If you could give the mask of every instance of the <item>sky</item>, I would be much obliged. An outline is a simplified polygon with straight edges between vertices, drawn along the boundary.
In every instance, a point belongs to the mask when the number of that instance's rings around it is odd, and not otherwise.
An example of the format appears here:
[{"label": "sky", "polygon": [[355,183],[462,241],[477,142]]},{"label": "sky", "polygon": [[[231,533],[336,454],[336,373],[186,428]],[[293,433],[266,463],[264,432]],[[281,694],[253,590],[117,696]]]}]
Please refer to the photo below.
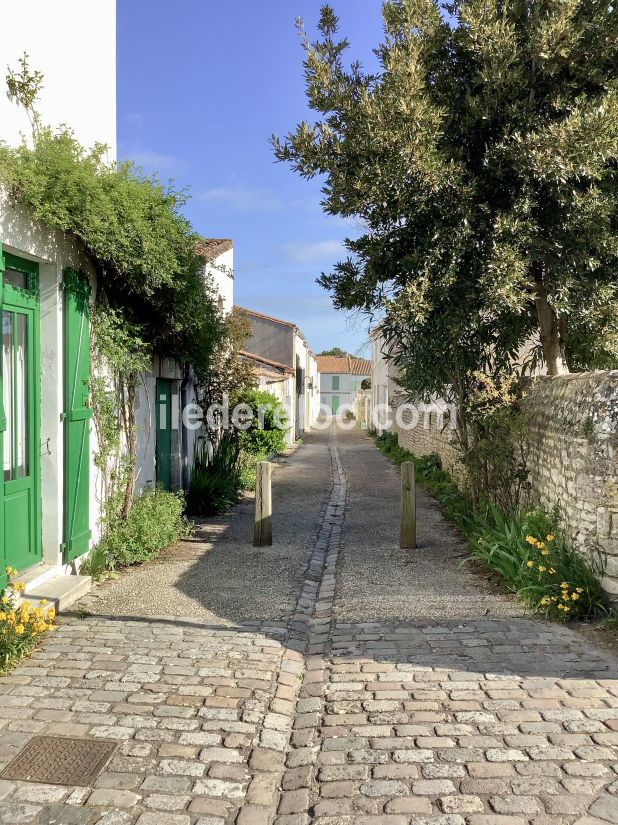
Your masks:
[{"label": "sky", "polygon": [[[302,63],[303,55],[295,25],[295,17],[301,17],[310,36],[315,35],[321,0],[145,0],[118,0],[118,157],[134,160],[148,172],[157,172],[163,181],[173,177],[177,187],[189,187],[191,198],[185,211],[199,234],[234,239],[235,304],[291,321],[300,326],[315,353],[336,345],[355,354],[367,356],[367,319],[334,310],[329,296],[314,280],[345,255],[342,239],[359,233],[355,223],[324,215],[320,205],[320,181],[303,181],[287,166],[276,162],[268,139],[273,132],[282,136],[311,114],[306,105]],[[351,41],[350,57],[359,59],[368,69],[377,65],[372,50],[381,40],[380,0],[331,0],[341,22],[341,33]]]}]

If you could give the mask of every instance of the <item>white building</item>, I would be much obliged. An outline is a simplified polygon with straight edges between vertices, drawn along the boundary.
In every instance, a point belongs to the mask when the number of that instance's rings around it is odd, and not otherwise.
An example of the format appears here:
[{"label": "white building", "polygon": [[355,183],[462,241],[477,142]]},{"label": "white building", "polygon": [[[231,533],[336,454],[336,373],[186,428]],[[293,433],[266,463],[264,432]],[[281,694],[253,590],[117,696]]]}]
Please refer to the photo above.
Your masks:
[{"label": "white building", "polygon": [[[80,560],[98,537],[100,506],[97,496],[97,479],[93,458],[96,448],[89,398],[90,360],[89,335],[89,300],[96,287],[93,269],[79,242],[33,221],[27,211],[10,203],[5,193],[0,193],[0,209],[2,345],[2,405],[0,409],[0,447],[3,458],[3,479],[0,489],[0,589],[6,564],[18,569],[30,595],[63,601],[76,598],[90,586],[88,577],[61,575],[78,571]],[[27,52],[30,69],[44,73],[43,89],[37,106],[43,125],[71,124],[79,141],[90,147],[96,142],[107,142],[109,160],[116,158],[116,25],[114,0],[57,0],[53,3],[23,0],[3,7],[2,66],[19,71],[18,59]],[[12,146],[32,136],[31,125],[25,112],[0,92],[0,139]]]},{"label": "white building", "polygon": [[[18,0],[2,3],[2,44],[0,48],[0,81],[3,85],[7,67],[19,72],[19,60],[26,52],[31,70],[39,70],[44,76],[42,92],[37,107],[43,124],[56,128],[63,124],[69,125],[82,145],[89,148],[96,143],[105,143],[109,148],[108,157],[112,162],[116,157],[116,0],[52,0]],[[8,99],[3,88],[0,92],[0,139],[16,146],[23,138],[31,136],[31,125],[25,111]]]},{"label": "white building", "polygon": [[244,308],[238,308],[241,312],[246,313],[252,328],[252,335],[246,343],[246,356],[268,363],[284,367],[293,371],[293,379],[291,383],[286,383],[286,396],[282,401],[288,413],[290,424],[286,437],[289,444],[293,443],[315,424],[319,411],[319,389],[317,383],[317,367],[316,360],[303,334],[296,324]]},{"label": "white building", "polygon": [[376,429],[379,435],[389,428],[390,410],[395,399],[397,386],[396,379],[397,370],[392,362],[387,359],[388,348],[379,325],[371,331],[370,337],[372,350],[371,367],[371,386],[370,407],[368,415],[368,422],[370,426]]},{"label": "white building", "polygon": [[344,356],[334,356],[322,355],[317,357],[317,363],[319,375],[320,398],[323,411],[335,415],[344,404],[352,412],[357,391],[361,389],[362,382],[371,377],[371,362],[366,359],[356,358],[348,355]]},{"label": "white building", "polygon": [[[0,261],[2,329],[2,403],[0,407],[0,452],[3,458],[3,479],[0,485],[0,590],[5,582],[4,566],[16,567],[27,586],[26,595],[31,599],[46,597],[64,606],[89,588],[89,578],[77,575],[83,558],[98,539],[103,498],[102,479],[95,466],[97,447],[90,397],[90,309],[97,287],[94,268],[78,240],[33,221],[28,211],[11,203],[6,193],[0,192]],[[42,124],[68,124],[83,145],[106,142],[110,161],[116,158],[116,53],[115,0],[54,0],[22,0],[3,9],[4,40],[1,53],[3,65],[19,70],[17,59],[27,51],[31,70],[40,70],[44,76],[39,109]],[[191,368],[156,352],[149,372],[141,376],[135,413],[137,446],[136,493],[156,483],[173,490],[187,485],[195,442],[193,433],[183,426],[181,411],[193,391]],[[204,278],[212,283],[221,311],[230,312],[233,302],[233,250],[231,240],[203,240]],[[25,113],[0,92],[0,139],[13,146],[32,130]]]}]

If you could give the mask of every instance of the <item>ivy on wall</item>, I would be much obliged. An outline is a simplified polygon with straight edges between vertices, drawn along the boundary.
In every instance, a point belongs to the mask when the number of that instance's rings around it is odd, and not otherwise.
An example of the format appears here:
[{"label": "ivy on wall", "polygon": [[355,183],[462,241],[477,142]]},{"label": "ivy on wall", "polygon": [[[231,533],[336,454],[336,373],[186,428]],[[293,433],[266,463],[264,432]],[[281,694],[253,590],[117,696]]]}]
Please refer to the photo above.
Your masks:
[{"label": "ivy on wall", "polygon": [[94,374],[91,387],[93,411],[100,449],[96,461],[102,476],[104,508],[126,517],[132,502],[136,453],[135,401],[140,372],[149,368],[155,349],[192,365],[198,380],[205,380],[213,354],[224,333],[220,313],[203,277],[204,260],[196,252],[197,235],[182,213],[188,194],[160,182],[156,176],[148,176],[129,162],[117,164],[106,159],[107,146],[100,144],[84,149],[67,126],[54,130],[41,124],[35,105],[43,84],[43,74],[31,71],[25,54],[17,71],[8,70],[7,83],[8,97],[27,111],[32,125],[32,139],[14,148],[0,143],[0,186],[7,192],[11,203],[26,208],[33,219],[79,240],[97,275],[97,285],[92,312],[92,343]]}]

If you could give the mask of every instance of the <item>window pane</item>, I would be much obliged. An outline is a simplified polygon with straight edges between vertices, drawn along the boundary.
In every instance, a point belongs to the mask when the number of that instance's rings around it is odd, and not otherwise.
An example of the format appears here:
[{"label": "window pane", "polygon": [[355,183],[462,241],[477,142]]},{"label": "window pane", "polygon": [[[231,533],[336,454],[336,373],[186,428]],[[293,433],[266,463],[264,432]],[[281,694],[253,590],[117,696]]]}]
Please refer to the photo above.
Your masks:
[{"label": "window pane", "polygon": [[28,274],[11,268],[6,268],[3,275],[3,281],[5,285],[9,285],[18,288],[26,290],[28,287]]},{"label": "window pane", "polygon": [[332,389],[335,390],[339,390],[339,376],[337,375],[333,375],[332,378]]},{"label": "window pane", "polygon": [[28,400],[27,345],[27,316],[18,312],[15,316],[16,321],[15,330],[15,386],[16,390],[15,407],[16,433],[16,459],[15,464],[16,478],[25,478],[28,474]]},{"label": "window pane", "polygon": [[13,406],[12,402],[14,378],[13,373],[13,329],[12,314],[8,312],[2,312],[2,332],[3,336],[2,355],[3,401],[3,406],[6,419],[6,427],[3,442],[3,463],[4,481],[12,481],[13,475],[12,471],[13,465]]}]

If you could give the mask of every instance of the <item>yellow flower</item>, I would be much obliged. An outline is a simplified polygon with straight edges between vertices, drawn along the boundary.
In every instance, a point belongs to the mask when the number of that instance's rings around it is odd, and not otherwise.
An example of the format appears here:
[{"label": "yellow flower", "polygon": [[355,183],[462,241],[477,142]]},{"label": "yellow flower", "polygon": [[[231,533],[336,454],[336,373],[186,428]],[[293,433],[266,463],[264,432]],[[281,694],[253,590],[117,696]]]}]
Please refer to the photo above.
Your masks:
[{"label": "yellow flower", "polygon": [[51,624],[49,624],[46,626],[46,630],[50,631],[54,631],[56,629],[55,625]]},{"label": "yellow flower", "polygon": [[557,572],[553,567],[549,569],[549,572],[552,576],[553,575]]},{"label": "yellow flower", "polygon": [[21,621],[25,624],[29,623],[30,619],[30,614],[22,611],[20,617]]},{"label": "yellow flower", "polygon": [[546,536],[546,540],[549,542],[550,542],[554,541],[555,537],[553,534],[549,534]]},{"label": "yellow flower", "polygon": [[528,561],[527,563],[527,567],[530,568],[534,567],[534,563],[532,561]]},{"label": "yellow flower", "polygon": [[536,538],[530,535],[527,535],[525,539],[527,543],[528,543],[533,546],[534,546],[538,543],[537,542]]},{"label": "yellow flower", "polygon": [[15,625],[16,621],[16,616],[15,612],[11,610],[7,613],[6,618],[7,624],[12,625],[10,626]]},{"label": "yellow flower", "polygon": [[572,595],[571,593],[571,599],[575,601],[579,599],[580,597],[581,596],[577,593],[573,593]]},{"label": "yellow flower", "polygon": [[7,605],[9,602],[9,598],[6,596],[2,596],[2,600],[1,598],[2,604]]},{"label": "yellow flower", "polygon": [[15,568],[8,566],[5,568],[6,574],[10,577],[16,575],[18,571]]},{"label": "yellow flower", "polygon": [[43,598],[43,599],[40,600],[39,603],[41,606],[44,606],[48,604],[48,600]]},{"label": "yellow flower", "polygon": [[47,617],[52,620],[55,618],[56,614],[55,608],[51,607],[47,612]]},{"label": "yellow flower", "polygon": [[545,566],[539,565],[538,569],[539,569],[540,572],[545,572],[547,568]]},{"label": "yellow flower", "polygon": [[576,589],[576,591],[579,595],[580,594],[584,592],[584,589],[580,587]]},{"label": "yellow flower", "polygon": [[23,634],[25,629],[23,624],[17,624],[14,629],[14,630],[17,635],[21,635]]},{"label": "yellow flower", "polygon": [[0,621],[5,620],[6,618],[6,612],[4,611],[0,611]]},{"label": "yellow flower", "polygon": [[569,585],[568,582],[562,582],[560,586],[564,589],[564,588],[568,588]]},{"label": "yellow flower", "polygon": [[550,555],[549,554],[549,551],[546,549],[545,549],[541,551],[541,555],[546,556]]}]

